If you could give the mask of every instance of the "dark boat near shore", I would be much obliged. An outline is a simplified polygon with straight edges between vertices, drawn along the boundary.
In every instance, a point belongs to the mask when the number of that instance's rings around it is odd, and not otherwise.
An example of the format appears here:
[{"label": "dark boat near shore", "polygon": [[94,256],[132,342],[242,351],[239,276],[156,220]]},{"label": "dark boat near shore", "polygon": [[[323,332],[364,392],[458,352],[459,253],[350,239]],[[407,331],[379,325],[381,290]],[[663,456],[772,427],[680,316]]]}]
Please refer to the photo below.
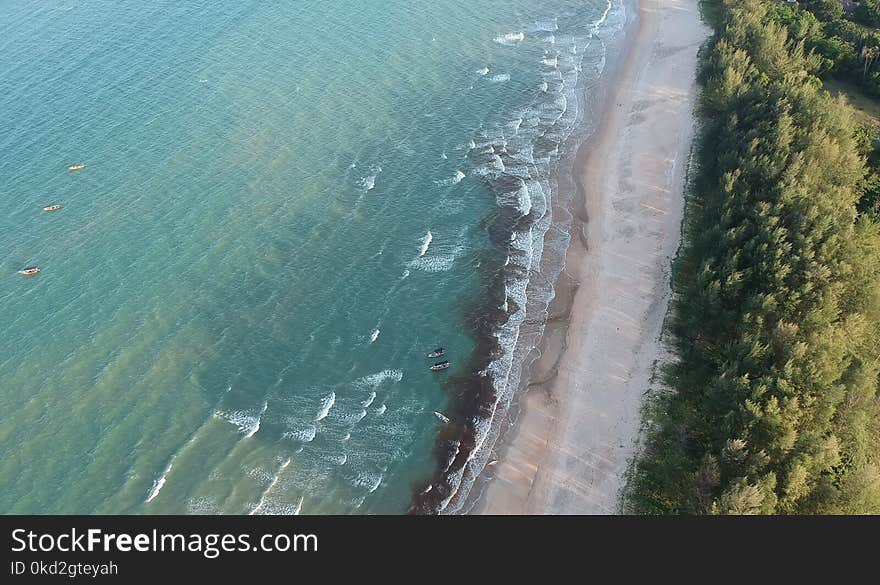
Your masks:
[{"label": "dark boat near shore", "polygon": [[438,371],[446,369],[450,367],[451,363],[448,361],[441,361],[443,362],[438,362],[438,363],[431,366],[430,365],[430,370],[434,371]]},{"label": "dark boat near shore", "polygon": [[444,347],[439,347],[432,351],[433,352],[428,353],[426,357],[429,359],[437,358],[442,356],[446,354],[446,351]]}]

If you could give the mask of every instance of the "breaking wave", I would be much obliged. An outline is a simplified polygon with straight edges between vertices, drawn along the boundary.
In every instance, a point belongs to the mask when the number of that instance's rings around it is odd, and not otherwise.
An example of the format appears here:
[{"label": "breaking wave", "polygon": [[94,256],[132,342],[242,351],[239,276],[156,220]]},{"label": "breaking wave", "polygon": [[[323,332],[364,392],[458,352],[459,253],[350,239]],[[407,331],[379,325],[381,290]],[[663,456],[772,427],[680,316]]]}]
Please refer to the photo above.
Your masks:
[{"label": "breaking wave", "polygon": [[387,381],[398,382],[402,380],[403,376],[403,372],[398,369],[387,369],[377,373],[365,376],[355,381],[354,386],[371,390],[381,385]]},{"label": "breaking wave", "polygon": [[430,229],[422,239],[419,249],[419,257],[423,257],[426,254],[433,239],[433,236]]},{"label": "breaking wave", "polygon": [[493,38],[494,42],[505,45],[514,45],[522,42],[525,38],[524,32],[518,32],[514,33],[512,32],[510,33],[503,34]]},{"label": "breaking wave", "polygon": [[364,193],[373,190],[375,187],[377,177],[382,170],[380,166],[376,165],[372,165],[369,170],[371,174],[363,176],[356,181],[358,188]]},{"label": "breaking wave", "polygon": [[243,410],[238,410],[229,412],[223,411],[217,411],[213,414],[218,417],[237,427],[238,431],[244,434],[246,438],[250,438],[259,431],[262,416],[266,411],[268,407],[268,403],[265,399],[259,411]]},{"label": "breaking wave", "polygon": [[408,264],[409,268],[431,273],[445,272],[451,269],[456,258],[454,254],[440,254],[424,257],[419,257]]},{"label": "breaking wave", "polygon": [[284,438],[304,443],[311,442],[315,437],[318,429],[313,425],[309,424],[303,427],[284,432],[282,436]]},{"label": "breaking wave", "polygon": [[159,493],[166,482],[167,475],[171,471],[172,467],[172,463],[169,463],[160,476],[154,483],[144,503],[148,503],[154,499]]},{"label": "breaking wave", "polygon": [[437,181],[435,181],[435,184],[442,185],[453,185],[458,183],[466,177],[465,173],[459,170],[450,178]]},{"label": "breaking wave", "polygon": [[[494,194],[497,210],[486,222],[490,238],[505,266],[491,274],[490,316],[480,322],[478,334],[483,345],[467,391],[477,393],[463,414],[462,427],[450,426],[439,442],[440,468],[436,481],[414,494],[414,511],[457,512],[464,503],[471,484],[488,460],[489,448],[498,432],[497,412],[505,410],[520,381],[523,360],[542,334],[547,307],[553,295],[552,284],[560,271],[568,242],[566,218],[557,219],[560,226],[545,243],[545,238],[554,222],[550,212],[555,197],[572,197],[573,193],[558,193],[556,181],[563,149],[571,139],[581,115],[584,68],[597,77],[605,67],[606,39],[618,35],[626,22],[626,10],[621,1],[612,6],[594,23],[572,23],[553,17],[542,19],[526,30],[540,40],[553,43],[534,68],[540,79],[530,103],[493,126],[481,127],[469,144],[468,155],[471,166],[467,173],[478,178]],[[455,260],[455,255],[434,254],[425,263],[411,262],[408,267],[429,271],[447,271]],[[526,34],[518,31],[494,38],[497,43],[510,45],[525,41]],[[489,81],[506,82],[509,74],[488,76]],[[554,255],[543,254],[548,241],[553,247]]]},{"label": "breaking wave", "polygon": [[324,397],[321,402],[321,405],[314,421],[320,421],[328,415],[336,400],[336,396],[335,392],[330,392],[330,394]]}]

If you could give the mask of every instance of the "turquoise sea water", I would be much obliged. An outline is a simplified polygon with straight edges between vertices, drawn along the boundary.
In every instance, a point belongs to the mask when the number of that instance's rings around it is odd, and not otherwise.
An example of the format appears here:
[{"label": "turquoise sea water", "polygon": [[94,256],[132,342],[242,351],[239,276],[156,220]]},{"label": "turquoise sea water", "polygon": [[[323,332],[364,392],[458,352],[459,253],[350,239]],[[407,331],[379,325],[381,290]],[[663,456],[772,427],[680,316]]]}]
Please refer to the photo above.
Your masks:
[{"label": "turquoise sea water", "polygon": [[[522,305],[526,276],[537,267],[559,151],[584,113],[576,97],[602,74],[606,38],[619,30],[623,9],[616,0],[259,1],[131,2],[0,2],[0,477],[0,513],[394,513],[407,511],[414,489],[433,477],[435,436],[456,395],[448,382],[472,359],[474,310],[484,302],[490,274],[521,266],[506,282],[513,305]],[[450,372],[431,373],[424,354],[440,344],[449,349]],[[526,215],[534,220],[510,233],[508,250],[497,244],[505,219]],[[507,344],[522,317],[510,307],[511,319],[498,333]],[[515,365],[501,358],[493,367],[500,384]],[[15,271],[33,264],[41,274],[25,279]],[[62,210],[46,214],[41,207],[58,203]]]}]

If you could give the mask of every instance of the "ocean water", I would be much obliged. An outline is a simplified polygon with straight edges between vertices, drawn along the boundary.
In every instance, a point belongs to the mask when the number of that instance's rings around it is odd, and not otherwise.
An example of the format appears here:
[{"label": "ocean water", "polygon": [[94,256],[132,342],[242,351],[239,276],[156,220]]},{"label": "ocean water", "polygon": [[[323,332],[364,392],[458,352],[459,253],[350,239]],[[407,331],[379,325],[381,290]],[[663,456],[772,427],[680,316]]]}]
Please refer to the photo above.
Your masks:
[{"label": "ocean water", "polygon": [[[457,379],[491,374],[504,401],[516,369],[514,351],[501,351],[484,372],[465,371],[479,343],[475,333],[482,311],[502,309],[509,317],[492,332],[502,349],[515,346],[529,280],[541,260],[551,198],[562,152],[591,121],[589,90],[604,72],[609,40],[619,34],[627,12],[621,0],[243,1],[146,2],[0,2],[0,390],[0,513],[401,513],[438,470],[434,444],[445,425],[433,412],[455,413]],[[454,366],[445,372],[430,372],[424,354],[442,344]],[[501,278],[506,292],[502,308],[487,293]],[[39,265],[41,274],[25,279],[16,270]],[[51,214],[40,210],[49,203],[63,206]]]}]

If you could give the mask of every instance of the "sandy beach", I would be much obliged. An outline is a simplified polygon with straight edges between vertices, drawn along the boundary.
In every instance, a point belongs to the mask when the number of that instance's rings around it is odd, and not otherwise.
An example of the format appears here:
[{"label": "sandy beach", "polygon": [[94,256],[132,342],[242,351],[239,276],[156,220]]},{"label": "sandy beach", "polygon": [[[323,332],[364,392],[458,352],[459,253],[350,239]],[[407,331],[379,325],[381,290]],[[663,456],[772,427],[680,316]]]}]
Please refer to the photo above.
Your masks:
[{"label": "sandy beach", "polygon": [[529,371],[530,384],[511,411],[519,416],[496,447],[498,460],[482,474],[488,481],[469,510],[474,514],[605,514],[619,512],[619,497],[627,468],[638,446],[641,404],[663,350],[660,336],[670,294],[669,281],[670,263],[679,245],[686,168],[694,134],[697,51],[710,32],[699,16],[697,0],[640,0],[638,26],[615,85],[611,87],[596,135],[580,150],[573,171],[579,189],[570,245],[539,354]]}]

